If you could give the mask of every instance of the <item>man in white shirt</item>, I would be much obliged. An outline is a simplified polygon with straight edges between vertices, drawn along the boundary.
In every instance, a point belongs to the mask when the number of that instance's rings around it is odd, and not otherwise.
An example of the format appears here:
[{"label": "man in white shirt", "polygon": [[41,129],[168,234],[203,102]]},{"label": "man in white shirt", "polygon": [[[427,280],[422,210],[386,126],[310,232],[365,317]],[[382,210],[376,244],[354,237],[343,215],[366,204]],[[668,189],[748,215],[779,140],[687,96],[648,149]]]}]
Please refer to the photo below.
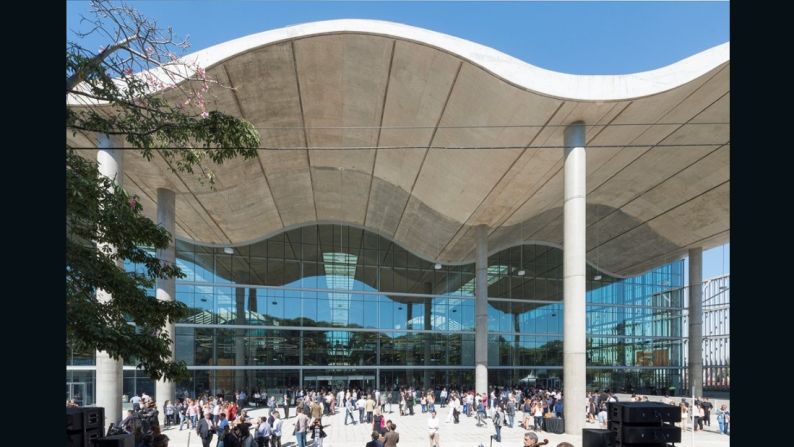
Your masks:
[{"label": "man in white shirt", "polygon": [[436,415],[436,411],[431,411],[430,416],[428,420],[428,428],[430,447],[440,447],[439,433],[439,421]]}]

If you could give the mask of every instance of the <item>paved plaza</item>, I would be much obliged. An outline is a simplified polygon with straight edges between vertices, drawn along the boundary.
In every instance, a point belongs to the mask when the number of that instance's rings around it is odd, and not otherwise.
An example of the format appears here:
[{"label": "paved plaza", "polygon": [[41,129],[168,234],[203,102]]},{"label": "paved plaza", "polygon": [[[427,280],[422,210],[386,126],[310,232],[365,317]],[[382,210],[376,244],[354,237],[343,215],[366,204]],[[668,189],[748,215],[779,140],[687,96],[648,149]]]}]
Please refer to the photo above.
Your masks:
[{"label": "paved plaza", "polygon": [[[460,424],[445,423],[450,407],[441,408],[437,407],[440,420],[440,447],[477,447],[481,445],[490,447],[490,435],[494,433],[494,428],[489,418],[486,426],[476,427],[476,418],[460,415]],[[339,409],[336,414],[322,418],[328,437],[324,440],[323,447],[363,447],[371,438],[372,424],[344,425],[344,410]],[[386,412],[385,416],[396,424],[400,438],[399,447],[420,447],[429,446],[428,442],[426,426],[429,415],[418,412],[411,416],[400,416],[395,404],[393,413]],[[716,416],[712,415],[712,425],[702,432],[694,432],[695,444],[692,443],[692,431],[682,432],[682,442],[677,446],[718,447],[728,447],[730,437],[719,433]],[[184,429],[180,431],[175,427],[163,431],[170,438],[169,447],[200,447],[201,443],[193,430]],[[503,427],[501,444],[494,441],[492,445],[518,447],[523,445],[522,440],[525,429]],[[541,432],[537,434],[541,440],[545,438],[549,440],[549,446],[554,447],[559,443],[565,441],[572,443],[576,447],[582,447],[581,436]],[[291,418],[284,420],[282,443],[283,447],[295,447],[295,438],[292,434],[295,410],[291,408]],[[268,411],[265,407],[248,411],[254,418],[266,415]],[[595,424],[587,424],[587,428],[600,428]],[[216,436],[210,444],[214,447],[217,443]],[[315,445],[309,439],[307,447]]]}]

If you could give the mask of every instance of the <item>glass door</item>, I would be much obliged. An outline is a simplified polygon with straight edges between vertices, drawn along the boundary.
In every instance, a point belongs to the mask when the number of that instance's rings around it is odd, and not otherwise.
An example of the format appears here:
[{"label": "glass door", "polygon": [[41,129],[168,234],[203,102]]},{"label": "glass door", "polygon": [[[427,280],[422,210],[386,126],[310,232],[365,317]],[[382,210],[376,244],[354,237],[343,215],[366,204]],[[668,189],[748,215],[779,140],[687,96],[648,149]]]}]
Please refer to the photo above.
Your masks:
[{"label": "glass door", "polygon": [[68,400],[72,400],[79,406],[83,406],[85,402],[87,386],[87,383],[83,382],[66,382],[66,394]]}]

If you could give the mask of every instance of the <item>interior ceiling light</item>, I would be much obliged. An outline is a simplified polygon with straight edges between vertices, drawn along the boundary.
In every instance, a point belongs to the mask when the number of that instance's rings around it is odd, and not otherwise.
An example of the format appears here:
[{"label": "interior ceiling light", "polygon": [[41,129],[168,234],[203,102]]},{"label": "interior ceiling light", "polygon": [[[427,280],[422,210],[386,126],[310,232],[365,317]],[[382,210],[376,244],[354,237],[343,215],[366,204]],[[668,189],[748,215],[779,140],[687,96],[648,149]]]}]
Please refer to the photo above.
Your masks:
[{"label": "interior ceiling light", "polygon": [[526,272],[526,271],[522,269],[521,271],[520,269],[517,273],[518,276],[525,276]]},{"label": "interior ceiling light", "polygon": [[232,254],[234,253],[234,249],[231,247],[225,247],[224,249],[224,253],[228,254]]},{"label": "interior ceiling light", "polygon": [[435,263],[434,268],[436,270],[440,270],[442,267],[443,266],[439,263]]},{"label": "interior ceiling light", "polygon": [[602,279],[602,276],[600,275],[596,275],[592,278],[597,281]]}]

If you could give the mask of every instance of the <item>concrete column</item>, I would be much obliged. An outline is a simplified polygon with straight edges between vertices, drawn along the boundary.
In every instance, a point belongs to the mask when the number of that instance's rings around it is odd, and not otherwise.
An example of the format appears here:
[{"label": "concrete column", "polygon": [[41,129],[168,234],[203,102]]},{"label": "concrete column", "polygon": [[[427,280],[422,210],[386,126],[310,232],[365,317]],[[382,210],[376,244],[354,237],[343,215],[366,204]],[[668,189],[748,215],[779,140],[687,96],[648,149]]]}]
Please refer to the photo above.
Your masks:
[{"label": "concrete column", "polygon": [[475,313],[476,317],[475,324],[475,390],[477,394],[488,393],[488,371],[487,367],[488,355],[488,319],[487,312],[488,308],[487,299],[488,286],[487,277],[487,247],[488,227],[480,224],[476,229],[477,250],[475,291],[476,301]]},{"label": "concrete column", "polygon": [[[246,365],[245,346],[245,339],[246,331],[243,329],[235,329],[235,366],[242,366]],[[245,288],[235,288],[236,298],[236,319],[235,324],[240,325],[247,325],[245,313]],[[248,393],[247,385],[245,382],[246,374],[246,370],[235,370],[235,392],[244,390]]]},{"label": "concrete column", "polygon": [[[249,288],[249,305],[248,309],[251,314],[255,314],[258,312],[257,305],[257,297],[256,288]],[[256,380],[256,370],[248,370],[248,376],[247,385],[249,389],[245,392],[250,393],[254,388],[258,388]]]},{"label": "concrete column", "polygon": [[[174,264],[176,259],[174,238],[175,230],[175,192],[168,189],[157,188],[157,224],[166,230],[172,237],[168,247],[164,249],[157,250],[156,256],[163,262],[169,264]],[[166,400],[175,401],[175,384],[170,381],[160,380],[156,381],[155,398],[160,410],[159,415],[161,425],[164,421],[164,414],[162,410],[162,406]],[[156,279],[156,298],[159,300],[173,302],[175,298],[175,278]],[[168,335],[170,339],[170,357],[173,361],[175,355],[175,322],[166,322],[163,329]]]},{"label": "concrete column", "polygon": [[694,386],[694,392],[697,397],[702,397],[703,387],[702,340],[702,320],[703,316],[702,309],[702,247],[689,249],[689,298],[688,305],[689,311],[688,315],[689,323],[688,357],[689,361],[688,367],[689,387],[686,391],[686,395],[690,395]]},{"label": "concrete column", "polygon": [[[111,423],[118,423],[122,418],[122,411],[121,398],[123,391],[123,363],[122,359],[115,360],[110,357],[106,351],[96,351],[96,406],[104,408],[105,419],[104,424],[106,430]],[[103,176],[114,179],[117,187],[121,188],[123,184],[123,151],[113,146],[118,142],[107,136],[101,136],[97,141],[98,150],[97,157],[99,173]],[[103,290],[97,289],[97,298],[98,302],[107,302],[112,300],[112,296]],[[117,260],[116,265],[123,270],[123,260]]]},{"label": "concrete column", "polygon": [[[428,389],[430,385],[430,372],[426,367],[431,364],[430,360],[431,352],[431,345],[433,337],[433,334],[429,333],[424,333],[421,337],[427,337],[424,344],[424,363],[425,367],[423,374],[423,388]],[[424,330],[432,330],[432,298],[428,297],[424,297]],[[432,294],[432,283],[425,283],[425,293]]]},{"label": "concrete column", "polygon": [[585,402],[586,392],[586,173],[585,128],[583,122],[576,122],[566,128],[564,136],[565,155],[564,168],[564,240],[563,263],[564,293],[564,332],[563,336],[564,376],[564,417],[565,433],[580,436],[585,425],[585,407],[579,403]]}]

